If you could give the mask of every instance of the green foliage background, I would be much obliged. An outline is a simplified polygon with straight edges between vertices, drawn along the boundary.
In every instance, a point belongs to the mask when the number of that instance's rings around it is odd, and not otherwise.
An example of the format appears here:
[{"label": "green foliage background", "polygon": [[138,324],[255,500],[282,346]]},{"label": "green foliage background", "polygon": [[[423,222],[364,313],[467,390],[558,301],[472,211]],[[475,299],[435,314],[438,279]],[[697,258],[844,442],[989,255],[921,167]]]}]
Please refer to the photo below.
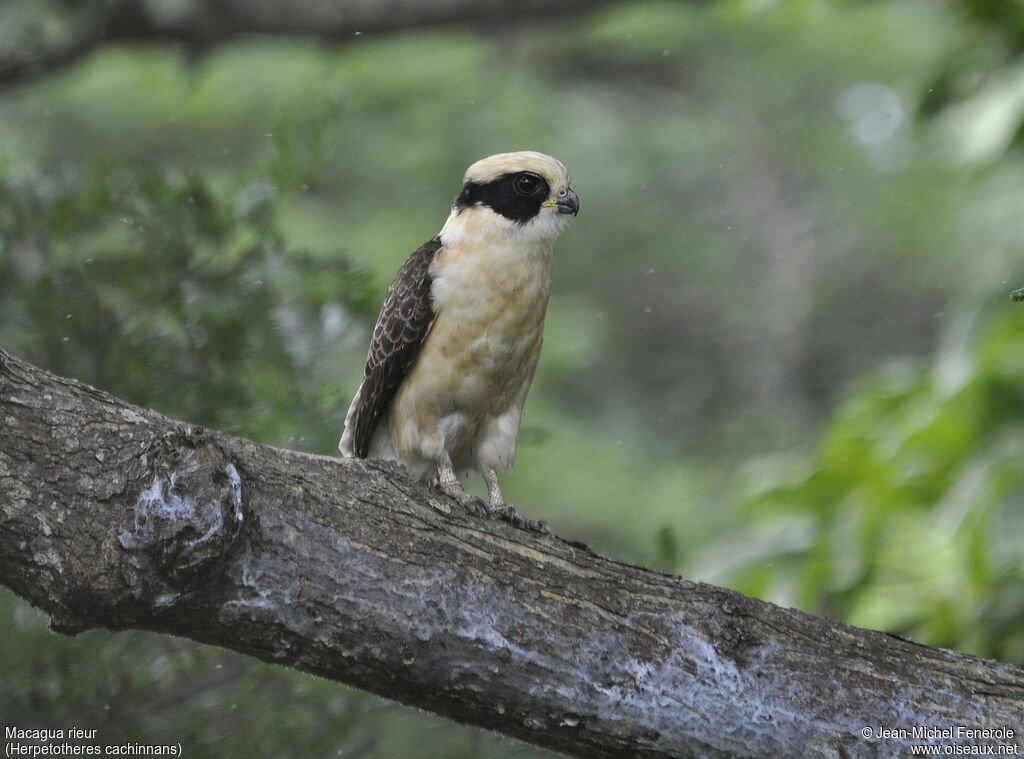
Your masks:
[{"label": "green foliage background", "polygon": [[[36,363],[176,417],[277,445],[332,454],[359,374],[376,305],[403,257],[440,228],[466,164],[488,153],[530,147],[560,156],[574,174],[584,210],[559,243],[545,346],[508,492],[522,510],[611,555],[919,640],[1024,664],[1024,312],[1009,302],[1009,290],[1022,284],[1024,161],[1017,143],[1024,114],[1024,21],[1010,22],[982,2],[722,2],[625,3],[555,23],[530,24],[494,33],[428,29],[328,46],[293,38],[235,40],[196,57],[168,44],[103,47],[68,69],[0,90],[0,347]],[[137,633],[56,638],[38,613],[6,592],[0,596],[0,713],[7,725],[97,727],[106,741],[181,742],[191,756],[540,756],[543,752],[406,710],[327,682],[190,643]],[[10,2],[0,7],[0,45],[31,52],[90,9]]]}]

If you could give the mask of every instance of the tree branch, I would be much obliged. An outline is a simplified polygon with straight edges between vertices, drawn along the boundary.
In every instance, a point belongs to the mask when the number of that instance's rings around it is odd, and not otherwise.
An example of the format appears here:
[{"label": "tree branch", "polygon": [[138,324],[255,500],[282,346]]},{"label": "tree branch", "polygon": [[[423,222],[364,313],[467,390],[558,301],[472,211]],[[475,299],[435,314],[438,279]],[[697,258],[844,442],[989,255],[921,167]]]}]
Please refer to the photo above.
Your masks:
[{"label": "tree branch", "polygon": [[[1016,734],[1002,743],[1019,745],[1024,729],[1024,670],[785,609],[732,592],[602,558],[577,544],[464,515],[450,502],[410,483],[388,466],[289,452],[170,420],[74,381],[59,378],[0,352],[0,581],[51,615],[53,629],[70,634],[90,628],[138,628],[179,635],[327,677],[451,718],[509,734],[548,748],[586,757],[891,756],[923,738],[863,739],[863,727],[1007,728]],[[977,745],[987,742],[957,735],[935,743]]]},{"label": "tree branch", "polygon": [[108,0],[90,13],[72,42],[43,52],[24,47],[0,54],[0,88],[65,67],[99,47],[108,43],[157,42],[179,43],[197,51],[244,35],[304,36],[337,44],[350,42],[362,35],[383,35],[420,28],[463,27],[486,31],[504,31],[517,25],[545,23],[610,4],[613,0],[522,0],[512,3],[496,0],[388,0],[372,2],[329,2],[322,0],[203,0],[188,5],[188,11],[180,15],[154,12],[160,4],[138,0]]}]

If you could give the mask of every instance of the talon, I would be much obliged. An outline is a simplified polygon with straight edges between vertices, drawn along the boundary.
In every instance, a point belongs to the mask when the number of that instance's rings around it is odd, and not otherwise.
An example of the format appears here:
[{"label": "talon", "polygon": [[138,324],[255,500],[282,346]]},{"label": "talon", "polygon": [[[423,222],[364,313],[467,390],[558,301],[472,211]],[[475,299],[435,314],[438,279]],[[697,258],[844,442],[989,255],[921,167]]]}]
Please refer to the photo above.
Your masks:
[{"label": "talon", "polygon": [[514,523],[514,521],[520,517],[514,506],[507,504],[502,504],[495,506],[491,506],[489,510],[490,516],[493,518],[500,519]]},{"label": "talon", "polygon": [[484,501],[480,498],[472,498],[468,503],[463,504],[470,515],[482,518],[487,518],[491,516],[491,512]]}]

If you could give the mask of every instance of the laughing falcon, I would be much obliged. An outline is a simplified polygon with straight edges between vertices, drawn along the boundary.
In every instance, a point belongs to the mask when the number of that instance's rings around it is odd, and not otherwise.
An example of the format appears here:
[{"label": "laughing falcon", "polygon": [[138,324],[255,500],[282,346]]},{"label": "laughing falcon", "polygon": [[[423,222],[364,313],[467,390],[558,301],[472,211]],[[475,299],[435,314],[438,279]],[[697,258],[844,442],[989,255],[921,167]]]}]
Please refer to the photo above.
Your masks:
[{"label": "laughing falcon", "polygon": [[516,521],[520,519],[502,497],[497,476],[512,466],[524,403],[539,359],[546,308],[549,298],[553,244],[565,226],[566,214],[578,214],[579,202],[565,165],[542,153],[525,151],[493,155],[470,165],[447,220],[439,234],[412,253],[400,269],[385,298],[374,328],[363,380],[349,408],[339,448],[345,457],[398,460],[416,480],[435,479],[441,490],[467,507],[481,503],[464,492],[458,476],[471,469],[483,474],[489,494],[489,513]]}]

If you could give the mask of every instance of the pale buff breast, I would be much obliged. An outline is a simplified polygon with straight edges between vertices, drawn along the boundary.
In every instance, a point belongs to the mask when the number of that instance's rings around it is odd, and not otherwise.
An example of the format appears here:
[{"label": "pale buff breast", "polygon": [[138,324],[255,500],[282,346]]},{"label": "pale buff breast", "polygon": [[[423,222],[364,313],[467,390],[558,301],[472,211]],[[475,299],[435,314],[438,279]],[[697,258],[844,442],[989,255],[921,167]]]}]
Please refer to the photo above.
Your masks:
[{"label": "pale buff breast", "polygon": [[[398,456],[434,459],[444,450],[455,459],[467,459],[469,449],[480,445],[499,417],[512,418],[516,430],[529,384],[540,353],[544,320],[550,289],[551,245],[525,245],[511,243],[501,246],[473,244],[471,240],[461,240],[439,252],[432,269],[432,295],[437,316],[409,377],[402,385],[391,408],[389,425]],[[515,430],[506,444],[508,458],[514,452]]]}]

